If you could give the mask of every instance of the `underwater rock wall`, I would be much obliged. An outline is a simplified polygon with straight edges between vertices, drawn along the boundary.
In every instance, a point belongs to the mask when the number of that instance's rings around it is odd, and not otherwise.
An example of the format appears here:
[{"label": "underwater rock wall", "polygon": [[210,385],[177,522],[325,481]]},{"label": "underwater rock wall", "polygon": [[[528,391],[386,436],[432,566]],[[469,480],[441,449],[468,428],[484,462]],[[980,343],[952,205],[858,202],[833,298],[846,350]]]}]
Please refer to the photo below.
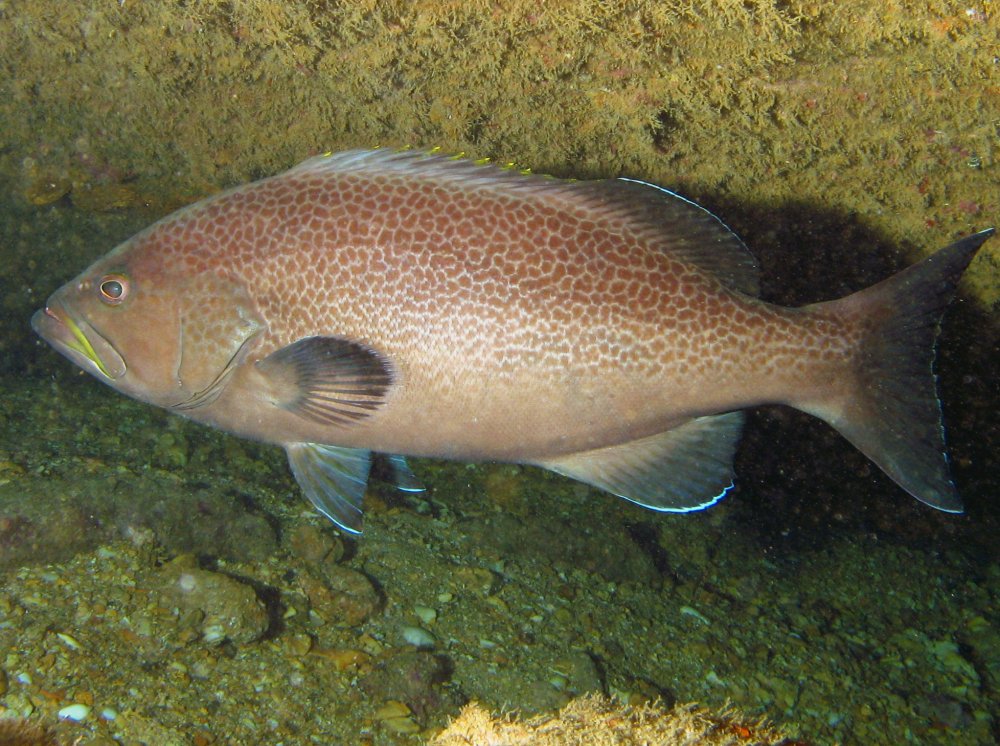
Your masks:
[{"label": "underwater rock wall", "polygon": [[[759,248],[774,238],[767,226],[778,223],[801,241],[858,220],[885,241],[924,253],[998,219],[996,25],[983,4],[950,2],[711,0],[454,2],[449,0],[336,2],[123,0],[102,3],[0,2],[0,177],[13,181],[23,199],[38,205],[68,197],[85,210],[147,205],[157,214],[225,186],[279,171],[312,153],[358,146],[438,146],[575,178],[627,174],[665,184],[717,208]],[[970,280],[987,305],[1000,298],[995,247],[974,265]],[[816,219],[816,209],[833,211],[831,220]]]}]

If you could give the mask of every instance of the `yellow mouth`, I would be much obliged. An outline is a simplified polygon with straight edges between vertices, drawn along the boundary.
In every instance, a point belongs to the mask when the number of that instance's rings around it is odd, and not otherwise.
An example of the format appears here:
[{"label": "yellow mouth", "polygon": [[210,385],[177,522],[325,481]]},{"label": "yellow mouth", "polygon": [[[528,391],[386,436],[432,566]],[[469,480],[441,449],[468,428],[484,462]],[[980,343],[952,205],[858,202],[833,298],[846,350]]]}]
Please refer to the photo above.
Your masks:
[{"label": "yellow mouth", "polygon": [[73,341],[67,341],[66,346],[70,349],[74,350],[85,356],[89,360],[99,369],[101,373],[110,379],[112,375],[95,351],[91,343],[74,320],[71,317],[67,316],[61,321],[69,330],[73,336]]},{"label": "yellow mouth", "polygon": [[73,316],[57,299],[34,314],[31,321],[32,328],[58,351],[100,379],[108,382],[117,381],[126,373],[127,367],[124,360],[116,348],[84,319],[79,321],[75,320]]}]

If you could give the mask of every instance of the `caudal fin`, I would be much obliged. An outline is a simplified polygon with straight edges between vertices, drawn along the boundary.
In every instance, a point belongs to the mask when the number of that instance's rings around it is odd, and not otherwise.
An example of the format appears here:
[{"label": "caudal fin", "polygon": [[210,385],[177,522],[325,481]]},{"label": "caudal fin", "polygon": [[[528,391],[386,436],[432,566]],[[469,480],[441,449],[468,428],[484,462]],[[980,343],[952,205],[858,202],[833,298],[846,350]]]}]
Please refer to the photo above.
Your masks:
[{"label": "caudal fin", "polygon": [[933,363],[941,316],[953,295],[956,284],[982,244],[995,232],[991,228],[960,240],[878,284],[833,303],[864,330],[865,337],[855,363],[855,375],[850,399],[834,417],[823,417],[909,493],[924,503],[947,512],[962,513],[962,502],[950,478],[944,440],[941,410],[937,394]]}]

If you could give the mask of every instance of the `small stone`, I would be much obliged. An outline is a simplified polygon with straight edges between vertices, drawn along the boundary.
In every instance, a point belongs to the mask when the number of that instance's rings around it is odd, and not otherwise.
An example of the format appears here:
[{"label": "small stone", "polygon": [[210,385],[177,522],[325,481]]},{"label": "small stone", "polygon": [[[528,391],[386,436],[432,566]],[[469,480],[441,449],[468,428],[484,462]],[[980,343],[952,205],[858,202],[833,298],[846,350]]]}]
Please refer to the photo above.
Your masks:
[{"label": "small stone", "polygon": [[401,629],[402,636],[405,642],[419,649],[432,649],[436,644],[436,639],[431,633],[421,627],[411,626],[403,626]]},{"label": "small stone", "polygon": [[59,710],[57,714],[60,719],[71,720],[78,722],[85,720],[90,714],[91,708],[83,704],[78,703],[64,707]]},{"label": "small stone", "polygon": [[387,728],[397,733],[406,734],[418,733],[421,729],[419,725],[414,719],[410,709],[405,703],[390,700],[376,710],[375,717]]},{"label": "small stone", "polygon": [[77,651],[81,650],[82,648],[81,644],[73,637],[67,633],[57,632],[56,635],[66,646],[72,650]]},{"label": "small stone", "polygon": [[414,612],[421,622],[428,625],[432,624],[435,622],[437,615],[437,611],[433,608],[421,605],[416,605],[414,608]]}]

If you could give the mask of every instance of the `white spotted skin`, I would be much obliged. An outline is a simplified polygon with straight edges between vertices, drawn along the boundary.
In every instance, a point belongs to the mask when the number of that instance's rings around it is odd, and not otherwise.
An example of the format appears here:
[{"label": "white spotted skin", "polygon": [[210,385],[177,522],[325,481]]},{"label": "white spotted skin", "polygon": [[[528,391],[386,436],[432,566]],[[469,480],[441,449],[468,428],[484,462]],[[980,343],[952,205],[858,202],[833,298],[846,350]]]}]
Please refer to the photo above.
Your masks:
[{"label": "white spotted skin", "polygon": [[[862,332],[823,306],[783,309],[729,289],[714,277],[675,256],[649,234],[572,183],[487,170],[474,179],[415,169],[329,169],[304,167],[233,190],[177,212],[138,235],[103,260],[103,267],[124,266],[139,285],[171,298],[189,323],[166,318],[160,334],[178,337],[180,348],[143,364],[172,371],[167,384],[133,385],[130,394],[167,407],[211,382],[235,355],[237,364],[216,398],[182,414],[228,431],[273,443],[316,442],[412,455],[525,462],[616,444],[664,431],[694,417],[772,401],[834,412],[843,398],[843,372],[850,364]],[[385,404],[367,419],[345,426],[320,425],[279,407],[255,362],[299,339],[318,335],[347,338],[372,348],[388,360],[395,376]],[[241,349],[241,328],[260,331]]]}]

